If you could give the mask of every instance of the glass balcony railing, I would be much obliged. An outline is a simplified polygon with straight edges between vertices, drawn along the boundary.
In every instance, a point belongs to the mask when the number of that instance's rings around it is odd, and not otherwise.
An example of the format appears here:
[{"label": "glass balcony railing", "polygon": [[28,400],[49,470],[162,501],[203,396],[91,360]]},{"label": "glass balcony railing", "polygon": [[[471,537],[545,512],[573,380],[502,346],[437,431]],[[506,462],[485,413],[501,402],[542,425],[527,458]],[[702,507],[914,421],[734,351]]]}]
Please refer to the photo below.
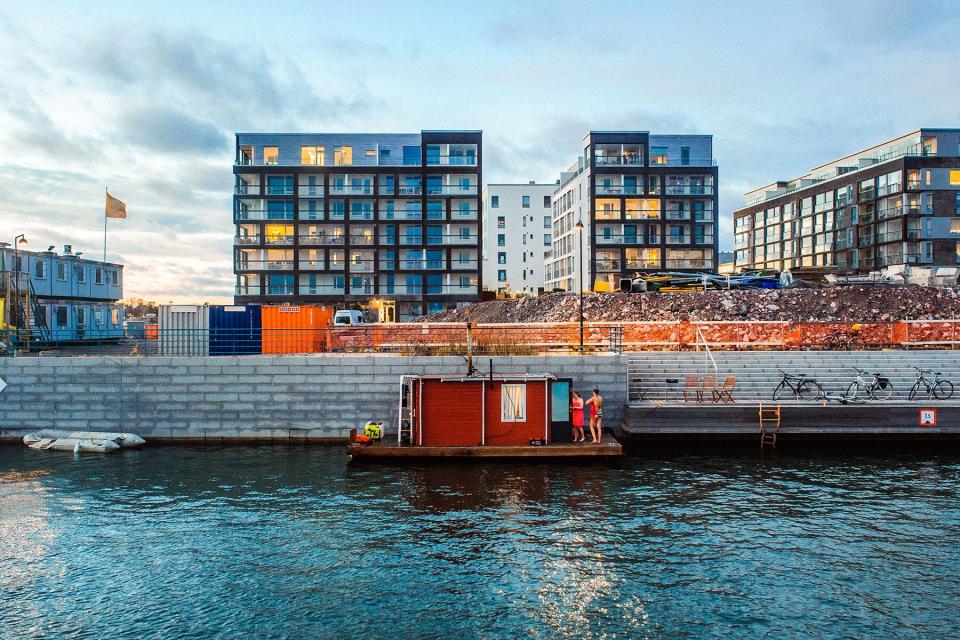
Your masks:
[{"label": "glass balcony railing", "polygon": [[293,260],[244,260],[235,262],[235,271],[263,271],[261,270],[277,271],[292,270],[294,265]]},{"label": "glass balcony railing", "polygon": [[643,156],[637,155],[595,155],[594,160],[596,165],[601,166],[638,166],[643,164]]},{"label": "glass balcony railing", "polygon": [[293,245],[294,243],[295,236],[291,235],[269,235],[264,238],[266,245],[280,246]]},{"label": "glass balcony railing", "polygon": [[430,285],[428,284],[426,288],[426,295],[475,295],[477,292],[477,286],[475,285],[463,286],[455,285]]},{"label": "glass balcony railing", "polygon": [[670,210],[668,209],[665,213],[665,220],[690,220],[691,216],[691,211],[687,210]]},{"label": "glass balcony railing", "polygon": [[445,268],[445,260],[404,259],[400,260],[401,270],[441,270]]},{"label": "glass balcony railing", "polygon": [[380,220],[410,220],[417,221],[422,219],[422,210],[416,209],[418,210],[410,210],[388,211],[380,210]]},{"label": "glass balcony railing", "polygon": [[478,239],[478,235],[475,233],[467,235],[454,234],[435,236],[427,235],[427,245],[469,245],[476,244]]},{"label": "glass balcony railing", "polygon": [[237,246],[257,245],[261,244],[262,240],[261,236],[255,235],[249,235],[247,236],[236,236],[234,244]]},{"label": "glass balcony railing", "polygon": [[907,190],[918,190],[922,189],[922,184],[921,180],[917,179],[910,179],[906,181],[906,186]]},{"label": "glass balcony railing", "polygon": [[240,296],[257,296],[261,295],[261,289],[259,285],[241,285],[235,287],[235,295]]},{"label": "glass balcony railing", "polygon": [[349,262],[349,273],[372,273],[374,270],[374,261],[371,259],[356,260],[354,259]]},{"label": "glass balcony railing", "polygon": [[260,187],[259,183],[244,183],[242,182],[235,185],[234,192],[235,195],[260,195]]},{"label": "glass balcony railing", "polygon": [[666,195],[711,195],[714,193],[714,189],[713,185],[668,185],[665,191]]},{"label": "glass balcony railing", "polygon": [[477,166],[477,156],[464,155],[427,155],[426,160],[427,166]]},{"label": "glass balcony railing", "polygon": [[625,265],[626,269],[656,269],[660,268],[660,260],[658,259],[653,260],[631,259],[627,258],[625,261]]},{"label": "glass balcony railing", "polygon": [[479,215],[478,209],[456,209],[451,211],[450,215],[452,220],[477,220]]},{"label": "glass balcony railing", "polygon": [[690,244],[691,240],[691,235],[667,235],[665,241],[666,245],[679,245]]},{"label": "glass balcony railing", "polygon": [[398,195],[402,196],[417,195],[422,195],[422,187],[419,185],[402,185],[398,187]]},{"label": "glass balcony railing", "polygon": [[234,217],[235,221],[293,221],[293,211],[271,211],[264,209],[244,209],[235,212]]},{"label": "glass balcony railing", "polygon": [[308,234],[308,235],[299,235],[299,244],[304,245],[340,246],[344,244],[344,235],[328,234]]},{"label": "glass balcony railing", "polygon": [[631,185],[614,184],[612,185],[595,185],[595,193],[598,195],[638,195],[642,194],[642,187]]},{"label": "glass balcony railing", "polygon": [[318,284],[314,285],[304,284],[301,283],[300,288],[300,295],[322,296],[337,295],[344,295],[345,290],[344,286],[339,286],[332,284]]},{"label": "glass balcony railing", "polygon": [[895,231],[882,233],[877,233],[877,243],[882,243],[898,241],[902,240],[903,235],[901,231],[899,230]]},{"label": "glass balcony railing", "polygon": [[698,270],[711,269],[713,266],[712,260],[708,259],[667,259],[665,262],[665,269],[694,269]]},{"label": "glass balcony railing", "polygon": [[456,271],[475,271],[479,265],[479,261],[475,260],[452,260],[450,264],[450,269]]},{"label": "glass balcony railing", "polygon": [[324,197],[325,193],[323,185],[318,185],[300,184],[298,190],[299,197],[309,198],[320,197]]},{"label": "glass balcony railing", "polygon": [[349,234],[350,242],[351,246],[372,246],[374,243],[374,235],[356,234]]},{"label": "glass balcony railing", "polygon": [[323,260],[308,260],[300,259],[298,263],[299,269],[303,271],[323,270],[325,264]]},{"label": "glass balcony railing", "polygon": [[452,195],[456,196],[473,195],[477,195],[477,185],[473,184],[467,185],[428,185],[426,191],[427,195]]},{"label": "glass balcony railing", "polygon": [[374,217],[372,209],[370,210],[354,210],[350,211],[350,220],[372,221]]},{"label": "glass balcony railing", "polygon": [[621,263],[620,260],[598,258],[594,260],[594,265],[597,271],[620,271],[620,267]]},{"label": "glass balcony railing", "polygon": [[364,185],[331,185],[329,189],[331,195],[357,196],[360,195],[373,195],[373,188],[372,184],[366,184]]}]

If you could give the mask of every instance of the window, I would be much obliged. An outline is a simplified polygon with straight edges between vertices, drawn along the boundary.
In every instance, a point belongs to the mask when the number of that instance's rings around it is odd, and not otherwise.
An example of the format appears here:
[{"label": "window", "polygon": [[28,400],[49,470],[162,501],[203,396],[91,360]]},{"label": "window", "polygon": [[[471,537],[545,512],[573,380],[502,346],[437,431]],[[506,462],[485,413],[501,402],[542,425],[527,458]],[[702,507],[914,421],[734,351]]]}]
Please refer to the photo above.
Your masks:
[{"label": "window", "polygon": [[682,146],[680,150],[681,152],[681,165],[686,166],[690,165],[690,148],[687,146]]},{"label": "window", "polygon": [[949,182],[951,186],[960,186],[960,169],[956,169],[954,170],[950,170],[949,175]]},{"label": "window", "polygon": [[376,150],[374,149],[366,149],[364,153],[366,157],[376,157]]},{"label": "window", "polygon": [[498,234],[497,237],[497,246],[505,246],[505,234]]},{"label": "window", "polygon": [[64,262],[59,262],[59,260],[56,264],[57,270],[57,279],[60,281],[66,281],[66,266]]},{"label": "window", "polygon": [[45,279],[45,261],[39,259],[35,264],[35,268],[34,272],[35,278],[40,279]]},{"label": "window", "polygon": [[497,219],[497,228],[501,229],[505,228],[505,217],[503,216],[498,216]]},{"label": "window", "polygon": [[544,234],[543,236],[544,246],[548,248],[551,244],[551,234]]},{"label": "window", "polygon": [[341,166],[352,165],[352,146],[334,146],[334,166]]},{"label": "window", "polygon": [[498,264],[506,264],[506,256],[507,256],[506,252],[498,252]]},{"label": "window", "polygon": [[84,326],[86,323],[86,309],[78,307],[76,311],[77,322],[78,326]]},{"label": "window", "polygon": [[498,282],[506,282],[507,277],[506,274],[506,270],[498,270]]},{"label": "window", "polygon": [[95,284],[103,284],[103,272],[102,268],[97,267],[95,270]]},{"label": "window", "polygon": [[503,384],[501,387],[501,422],[526,422],[526,384]]},{"label": "window", "polygon": [[418,166],[421,162],[421,148],[418,146],[403,146],[403,165],[410,166]]},{"label": "window", "polygon": [[68,315],[66,306],[57,306],[56,309],[56,322],[58,327],[66,327],[68,324]]},{"label": "window", "polygon": [[293,293],[293,275],[268,275],[268,295],[287,295]]},{"label": "window", "polygon": [[111,274],[112,284],[116,286],[117,285],[119,284],[119,272],[115,270],[111,272]]},{"label": "window", "polygon": [[47,318],[47,309],[44,305],[40,305],[36,308],[37,310],[37,316],[38,322],[45,325],[48,323]]},{"label": "window", "polygon": [[263,149],[263,157],[265,165],[275,165],[279,164],[278,151],[278,147],[274,146],[265,146]]},{"label": "window", "polygon": [[491,208],[499,208],[499,196],[495,195],[491,196]]},{"label": "window", "polygon": [[522,195],[522,207],[525,208],[530,208],[530,196],[526,195]]},{"label": "window", "polygon": [[544,216],[543,219],[543,228],[546,229],[550,229],[551,227],[551,217],[549,216]]},{"label": "window", "polygon": [[318,165],[322,166],[324,163],[324,146],[301,146],[301,165]]},{"label": "window", "polygon": [[651,147],[651,151],[650,164],[663,165],[667,164],[667,147]]},{"label": "window", "polygon": [[543,196],[543,204],[544,208],[550,208],[551,206],[551,197],[549,196]]},{"label": "window", "polygon": [[379,152],[380,161],[389,160],[390,156],[390,150],[388,149],[380,149]]},{"label": "window", "polygon": [[78,283],[86,283],[86,272],[84,266],[77,265],[75,268],[76,278]]}]

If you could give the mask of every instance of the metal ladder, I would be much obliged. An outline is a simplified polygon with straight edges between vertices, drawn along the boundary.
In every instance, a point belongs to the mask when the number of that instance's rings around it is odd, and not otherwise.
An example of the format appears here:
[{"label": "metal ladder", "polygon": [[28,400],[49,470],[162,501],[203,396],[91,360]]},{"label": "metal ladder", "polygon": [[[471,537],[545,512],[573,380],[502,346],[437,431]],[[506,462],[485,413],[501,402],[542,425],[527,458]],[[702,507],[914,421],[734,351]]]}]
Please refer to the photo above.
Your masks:
[{"label": "metal ladder", "polygon": [[760,443],[761,449],[768,445],[775,449],[777,437],[781,424],[781,408],[779,404],[774,407],[764,407],[761,402],[758,413],[760,428]]}]

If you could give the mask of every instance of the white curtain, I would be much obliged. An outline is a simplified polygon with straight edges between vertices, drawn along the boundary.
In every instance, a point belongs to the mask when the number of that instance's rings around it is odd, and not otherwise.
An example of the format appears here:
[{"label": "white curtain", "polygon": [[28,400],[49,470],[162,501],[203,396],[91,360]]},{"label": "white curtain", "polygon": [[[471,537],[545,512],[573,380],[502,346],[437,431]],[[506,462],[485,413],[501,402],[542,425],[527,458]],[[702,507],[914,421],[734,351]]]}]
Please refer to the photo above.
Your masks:
[{"label": "white curtain", "polygon": [[525,397],[526,385],[512,385],[504,384],[501,388],[501,413],[502,421],[507,422],[520,422],[525,421]]}]

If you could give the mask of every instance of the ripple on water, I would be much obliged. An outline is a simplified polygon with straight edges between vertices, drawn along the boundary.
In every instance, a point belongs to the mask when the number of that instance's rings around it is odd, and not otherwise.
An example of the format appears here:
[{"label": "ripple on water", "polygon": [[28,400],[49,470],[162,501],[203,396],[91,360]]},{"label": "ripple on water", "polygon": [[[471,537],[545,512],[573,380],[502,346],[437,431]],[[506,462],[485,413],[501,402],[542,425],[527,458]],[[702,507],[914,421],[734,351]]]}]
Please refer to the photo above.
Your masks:
[{"label": "ripple on water", "polygon": [[347,468],[341,449],[275,447],[207,449],[149,448],[116,456],[55,456],[9,447],[0,449],[0,598],[4,606],[2,637],[438,637],[750,637],[897,636],[903,629],[932,638],[954,635],[960,581],[960,464],[951,458],[836,457],[828,460],[690,456],[665,459],[628,459],[615,466],[461,465]]}]

